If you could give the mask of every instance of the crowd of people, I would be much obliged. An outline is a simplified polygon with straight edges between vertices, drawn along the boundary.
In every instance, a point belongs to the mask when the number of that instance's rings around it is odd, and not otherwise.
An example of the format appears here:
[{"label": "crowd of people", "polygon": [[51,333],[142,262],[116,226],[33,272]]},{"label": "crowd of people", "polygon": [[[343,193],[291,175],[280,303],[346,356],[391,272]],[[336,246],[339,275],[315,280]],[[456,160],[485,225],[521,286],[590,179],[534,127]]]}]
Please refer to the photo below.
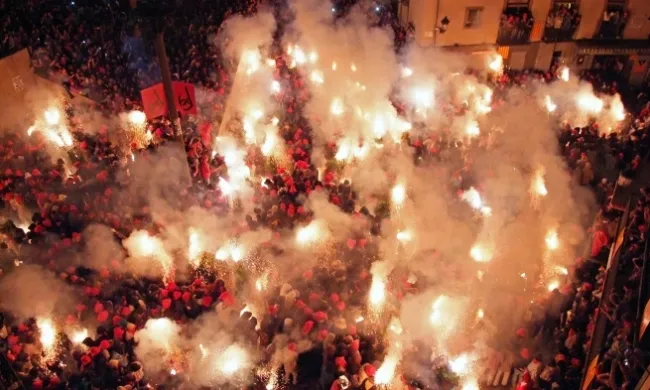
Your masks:
[{"label": "crowd of people", "polygon": [[611,6],[604,12],[597,36],[602,39],[621,39],[622,37],[629,18],[629,12],[625,9],[619,6]]},{"label": "crowd of people", "polygon": [[544,40],[551,41],[560,41],[571,40],[581,20],[581,16],[579,12],[577,4],[573,3],[559,3],[554,6],[547,16],[544,34]]},{"label": "crowd of people", "polygon": [[[13,375],[27,388],[95,389],[178,388],[192,381],[183,362],[173,362],[174,370],[160,374],[138,360],[136,334],[150,319],[166,317],[183,324],[214,311],[239,333],[242,342],[260,350],[260,364],[279,369],[278,381],[304,389],[376,389],[374,377],[389,345],[367,327],[358,309],[364,305],[371,280],[369,270],[375,248],[371,237],[378,234],[384,213],[361,206],[349,182],[340,180],[334,170],[320,174],[311,160],[311,127],[300,111],[308,96],[300,73],[287,67],[287,56],[279,50],[274,54],[277,74],[290,88],[277,99],[285,111],[278,126],[286,143],[289,168],[273,167],[263,185],[255,188],[255,212],[245,216],[245,230],[269,229],[279,234],[312,217],[304,206],[304,195],[324,190],[330,203],[368,222],[368,232],[337,246],[337,258],[309,270],[296,280],[286,281],[269,292],[264,313],[247,312],[236,299],[234,277],[229,272],[207,268],[188,281],[165,282],[124,273],[118,260],[99,270],[74,263],[89,239],[84,230],[96,222],[110,227],[117,242],[136,230],[158,231],[146,204],[126,210],[120,190],[130,183],[120,173],[133,163],[114,141],[106,126],[93,132],[73,132],[75,145],[72,152],[55,159],[51,157],[48,142],[37,133],[28,138],[21,127],[1,133],[1,204],[5,213],[0,279],[23,267],[42,265],[80,294],[76,303],[65,309],[64,326],[94,329],[79,339],[61,334],[54,339],[55,358],[45,353],[42,323],[7,312],[0,313],[0,350],[11,366],[0,375],[9,387]],[[608,207],[614,186],[601,173],[611,168],[633,178],[648,150],[648,108],[637,116],[626,136],[600,136],[597,124],[579,128],[560,127],[557,138],[577,182],[594,188],[603,208],[594,233],[594,243],[588,257],[578,261],[567,284],[530,308],[530,320],[516,332],[516,356],[506,353],[496,356],[485,382],[501,384],[511,367],[526,367],[512,379],[522,388],[577,388],[599,306],[612,323],[605,359],[598,368],[598,385],[609,389],[634,385],[645,356],[630,348],[633,302],[638,286],[641,244],[645,238],[647,190],[630,216],[629,229],[632,233],[620,259],[628,275],[610,296],[602,297],[608,250],[618,212]],[[159,78],[151,53],[139,48],[139,28],[130,25],[116,2],[21,2],[25,12],[11,11],[4,22],[5,37],[0,49],[4,55],[26,46],[31,50],[35,68],[63,81],[68,87],[98,101],[111,112],[139,108],[138,90]],[[255,13],[256,2],[237,2],[229,10],[201,0],[180,8],[173,21],[168,48],[173,76],[215,92],[214,110],[222,110],[232,77],[217,48],[206,40],[229,13]],[[178,195],[178,210],[196,206],[224,215],[231,206],[217,184],[224,171],[224,157],[212,152],[209,125],[187,122],[182,124],[192,183]],[[442,363],[430,371],[407,368],[399,381],[404,389],[445,387],[454,380]],[[133,154],[135,160],[155,155],[176,139],[170,122],[163,118],[148,123],[153,139],[149,147]],[[439,138],[406,137],[406,143],[425,161],[443,160],[453,146]],[[510,72],[490,80],[495,91],[495,106],[511,86],[542,79],[552,82],[554,73]],[[503,15],[504,39],[526,40],[532,26],[532,16],[526,11]],[[389,288],[393,296],[403,297],[422,288],[423,281],[408,273],[395,275]],[[413,346],[408,355],[431,366],[429,350]],[[381,11],[377,23],[399,27],[388,11]],[[400,28],[395,36],[397,45],[405,42],[409,34]],[[257,380],[250,389],[265,388],[267,384]],[[284,356],[277,368],[273,356]],[[64,119],[74,123],[74,112]],[[1,2],[0,12],[10,6]]]},{"label": "crowd of people", "polygon": [[522,44],[528,42],[534,23],[532,12],[526,7],[511,7],[505,9],[500,18],[499,31],[497,41],[502,44]]}]

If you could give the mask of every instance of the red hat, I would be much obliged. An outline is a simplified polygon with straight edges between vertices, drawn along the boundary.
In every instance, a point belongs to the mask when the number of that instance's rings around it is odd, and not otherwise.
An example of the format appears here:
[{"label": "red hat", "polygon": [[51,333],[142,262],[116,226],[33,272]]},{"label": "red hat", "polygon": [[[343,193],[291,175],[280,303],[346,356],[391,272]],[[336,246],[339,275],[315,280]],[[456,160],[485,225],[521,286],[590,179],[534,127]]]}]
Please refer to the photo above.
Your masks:
[{"label": "red hat", "polygon": [[330,299],[335,303],[338,303],[340,300],[340,298],[338,294],[337,293],[333,293],[330,295]]},{"label": "red hat", "polygon": [[309,320],[304,323],[302,330],[303,335],[306,335],[310,333],[313,328],[315,324],[314,321]]},{"label": "red hat", "polygon": [[182,296],[183,301],[187,303],[188,302],[190,301],[191,297],[191,293],[188,291],[187,291],[183,293]]},{"label": "red hat", "polygon": [[92,359],[91,357],[87,355],[83,355],[81,358],[81,362],[83,366],[89,365],[92,361]]},{"label": "red hat", "polygon": [[327,329],[323,329],[319,331],[318,336],[319,340],[323,341],[324,340],[326,339],[329,333]]},{"label": "red hat", "polygon": [[126,306],[122,308],[121,312],[122,316],[129,316],[132,312],[132,310],[130,306]]},{"label": "red hat", "polygon": [[108,311],[104,310],[98,314],[97,319],[99,322],[103,322],[107,320],[109,316],[109,315]]},{"label": "red hat", "polygon": [[204,296],[202,299],[202,305],[206,307],[210,307],[213,301],[212,297],[210,296]]},{"label": "red hat", "polygon": [[122,328],[118,327],[113,328],[113,332],[114,338],[119,340],[122,339],[123,336],[125,332]]},{"label": "red hat", "polygon": [[356,246],[357,242],[357,241],[353,239],[349,239],[348,238],[347,243],[348,248],[352,249]]},{"label": "red hat", "polygon": [[102,303],[101,302],[97,302],[94,307],[94,311],[95,313],[99,313],[104,310],[104,307]]},{"label": "red hat", "polygon": [[528,348],[522,348],[520,351],[520,356],[524,359],[529,359],[530,357],[530,353]]},{"label": "red hat", "polygon": [[111,342],[108,340],[102,340],[99,347],[104,350],[106,350],[110,348],[111,346]]},{"label": "red hat", "polygon": [[346,307],[346,306],[345,302],[341,301],[340,301],[336,303],[336,308],[340,311],[344,311]]},{"label": "red hat", "polygon": [[527,331],[524,327],[517,329],[516,334],[519,338],[523,338],[526,337],[527,333]]},{"label": "red hat", "polygon": [[165,309],[167,309],[171,306],[172,300],[168,298],[162,300],[162,307]]},{"label": "red hat", "polygon": [[376,368],[371,364],[367,364],[364,369],[365,374],[371,377],[374,377],[376,373]]},{"label": "red hat", "polygon": [[314,319],[318,322],[325,322],[328,318],[328,314],[323,311],[318,311],[313,314]]},{"label": "red hat", "polygon": [[182,296],[182,292],[177,290],[178,291],[174,291],[172,295],[173,295],[173,299],[175,300],[179,300]]},{"label": "red hat", "polygon": [[345,369],[347,366],[347,362],[344,356],[339,356],[335,358],[335,364],[337,367]]},{"label": "red hat", "polygon": [[90,353],[93,357],[99,355],[101,352],[101,348],[96,346],[90,348]]},{"label": "red hat", "polygon": [[350,346],[350,348],[354,351],[358,351],[360,347],[360,341],[358,339],[354,339],[356,340],[353,340]]}]

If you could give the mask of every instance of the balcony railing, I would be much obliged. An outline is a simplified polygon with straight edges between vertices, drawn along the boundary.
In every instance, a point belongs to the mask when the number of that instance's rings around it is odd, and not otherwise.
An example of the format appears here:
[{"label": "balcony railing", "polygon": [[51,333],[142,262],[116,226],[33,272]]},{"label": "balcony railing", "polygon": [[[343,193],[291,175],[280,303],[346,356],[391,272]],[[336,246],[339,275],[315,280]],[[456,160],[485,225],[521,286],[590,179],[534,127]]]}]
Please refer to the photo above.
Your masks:
[{"label": "balcony railing", "polygon": [[497,39],[497,43],[503,45],[524,44],[529,42],[530,36],[534,23],[531,12],[526,8],[517,8],[515,9],[506,9],[501,16],[499,30]]},{"label": "balcony railing", "polygon": [[561,41],[567,41],[572,40],[575,32],[580,24],[581,16],[576,6],[560,5],[553,8],[549,13],[546,20],[543,38],[544,41],[556,42]]},{"label": "balcony railing", "polygon": [[623,33],[629,19],[629,13],[627,10],[620,8],[610,8],[604,12],[602,22],[601,20],[600,26],[595,38],[600,39],[620,39],[623,37]]}]

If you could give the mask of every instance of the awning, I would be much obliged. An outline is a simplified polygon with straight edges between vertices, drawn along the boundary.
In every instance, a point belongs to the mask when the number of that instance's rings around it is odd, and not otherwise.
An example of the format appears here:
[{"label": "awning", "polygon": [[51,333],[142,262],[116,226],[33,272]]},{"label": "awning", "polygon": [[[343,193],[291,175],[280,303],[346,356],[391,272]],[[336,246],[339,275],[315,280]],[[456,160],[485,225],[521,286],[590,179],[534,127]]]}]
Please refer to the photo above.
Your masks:
[{"label": "awning", "polygon": [[587,41],[577,41],[578,50],[576,54],[581,55],[589,54],[590,55],[621,55],[646,54],[650,55],[650,41],[646,40],[624,40],[610,41],[612,40],[602,41],[591,40]]}]

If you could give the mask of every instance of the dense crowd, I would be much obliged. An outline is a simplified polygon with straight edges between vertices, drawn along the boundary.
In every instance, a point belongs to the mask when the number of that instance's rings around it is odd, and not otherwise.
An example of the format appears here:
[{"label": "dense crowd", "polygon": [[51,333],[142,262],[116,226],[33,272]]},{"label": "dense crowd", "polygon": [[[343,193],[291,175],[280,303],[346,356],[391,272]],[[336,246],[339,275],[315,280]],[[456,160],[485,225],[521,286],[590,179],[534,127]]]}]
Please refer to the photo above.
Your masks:
[{"label": "dense crowd", "polygon": [[[267,228],[279,235],[311,217],[304,207],[304,195],[323,190],[332,204],[368,222],[368,234],[351,237],[337,248],[337,260],[322,264],[270,291],[265,313],[240,312],[242,305],[233,295],[236,283],[227,271],[207,269],[188,281],[165,282],[123,273],[119,260],[99,270],[71,264],[88,242],[84,229],[96,222],[112,228],[117,242],[136,230],[159,231],[145,203],[139,209],[120,207],[126,203],[120,190],[130,183],[121,173],[134,164],[103,127],[92,134],[74,131],[75,147],[62,158],[52,158],[47,140],[37,133],[28,138],[22,127],[1,133],[1,201],[5,214],[2,271],[7,274],[20,267],[41,264],[79,293],[78,302],[69,308],[63,320],[66,326],[93,329],[80,341],[62,334],[56,337],[56,359],[43,354],[42,329],[36,320],[0,314],[0,349],[25,388],[132,389],[158,384],[158,388],[179,388],[188,380],[182,363],[174,364],[175,372],[152,373],[137,359],[135,334],[152,318],[167,317],[184,324],[208,312],[216,312],[238,330],[243,342],[261,350],[261,364],[273,364],[272,357],[281,351],[280,381],[294,384],[296,388],[373,389],[375,373],[388,345],[365,326],[360,314],[370,283],[369,269],[384,212],[360,206],[349,182],[340,180],[333,169],[320,174],[311,160],[311,128],[300,112],[308,96],[301,74],[288,68],[286,55],[279,50],[275,55],[277,77],[290,88],[276,98],[283,109],[279,127],[287,148],[288,167],[270,167],[263,186],[256,187],[254,212],[245,216],[245,231]],[[515,357],[506,352],[495,355],[492,372],[486,374],[485,382],[502,383],[512,367],[522,367],[520,388],[577,388],[600,300],[606,299],[604,314],[611,319],[606,358],[599,367],[598,384],[611,389],[634,384],[643,356],[629,347],[632,301],[638,288],[639,245],[645,238],[646,192],[630,217],[631,242],[620,259],[631,272],[609,297],[601,297],[608,249],[618,212],[608,207],[614,186],[603,172],[619,170],[632,179],[648,149],[648,108],[637,116],[629,132],[600,137],[597,123],[585,127],[559,126],[557,135],[568,166],[578,183],[593,187],[602,206],[589,256],[576,262],[573,279],[530,308],[530,320],[517,331]],[[0,50],[5,55],[25,46],[31,48],[35,67],[62,79],[68,87],[102,102],[112,112],[139,107],[138,90],[159,78],[151,53],[139,48],[139,29],[129,25],[115,3],[101,2],[65,4],[35,1],[23,3],[24,12],[11,12],[2,29],[7,32]],[[232,9],[222,9],[201,0],[179,10],[167,46],[174,77],[215,91],[214,110],[221,111],[231,76],[216,47],[206,40],[228,13],[253,13],[257,4],[236,2]],[[192,183],[174,198],[180,211],[196,206],[224,215],[231,206],[216,184],[224,174],[224,157],[212,152],[209,125],[184,121],[183,130]],[[406,137],[406,143],[428,164],[455,155],[455,146],[434,134],[430,138]],[[404,369],[403,389],[444,386],[453,381],[442,363],[430,372]],[[536,72],[510,72],[490,80],[497,106],[509,87],[544,79],[551,83],[556,75]],[[149,158],[167,147],[174,138],[171,124],[162,118],[147,124],[153,139],[149,147],[132,155],[137,160]],[[422,288],[424,281],[409,273],[392,276],[389,292],[399,299]],[[529,13],[503,16],[511,38],[520,39],[533,25]],[[408,38],[388,11],[379,9],[377,23],[394,25],[397,46]],[[414,346],[409,354],[431,366],[429,350]],[[613,86],[591,80],[603,92],[612,92]],[[260,381],[250,388],[265,388]],[[72,111],[66,121],[75,122]]]},{"label": "dense crowd", "polygon": [[500,18],[499,31],[497,42],[504,44],[517,44],[526,43],[528,40],[534,24],[532,13],[527,7],[511,7],[505,9]]},{"label": "dense crowd", "polygon": [[544,39],[548,41],[558,41],[571,40],[581,20],[581,16],[577,5],[572,3],[565,4],[563,3],[559,3],[554,6],[547,16],[544,34]]}]

